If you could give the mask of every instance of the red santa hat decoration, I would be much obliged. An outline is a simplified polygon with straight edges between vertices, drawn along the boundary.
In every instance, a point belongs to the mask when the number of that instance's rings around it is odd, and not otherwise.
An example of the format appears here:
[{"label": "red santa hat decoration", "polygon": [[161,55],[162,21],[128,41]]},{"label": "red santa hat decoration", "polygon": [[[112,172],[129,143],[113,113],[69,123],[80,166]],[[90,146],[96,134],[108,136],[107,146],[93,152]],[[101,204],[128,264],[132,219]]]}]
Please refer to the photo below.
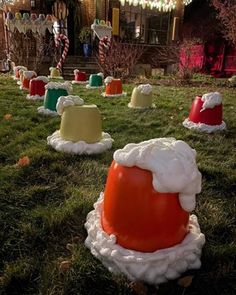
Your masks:
[{"label": "red santa hat decoration", "polygon": [[106,87],[105,90],[106,91],[101,94],[104,97],[117,97],[126,96],[126,94],[127,93],[123,92],[122,82],[121,79],[118,79],[111,76],[108,76],[104,81]]},{"label": "red santa hat decoration", "polygon": [[88,81],[86,72],[78,70],[79,69],[75,69],[74,72],[74,81],[73,79],[72,84],[88,84],[89,81]]},{"label": "red santa hat decoration", "polygon": [[45,87],[49,81],[49,79],[45,76],[39,76],[30,80],[29,89],[30,93],[26,96],[27,99],[32,100],[44,100],[45,92]]},{"label": "red santa hat decoration", "polygon": [[19,80],[20,79],[20,75],[19,71],[22,70],[27,71],[27,68],[23,66],[14,66],[13,68],[14,76],[11,77],[15,80]]},{"label": "red santa hat decoration", "polygon": [[199,131],[210,133],[220,130],[226,129],[226,125],[222,118],[222,98],[220,93],[216,92],[213,92],[202,95],[204,96],[196,96],[196,97],[192,104],[189,117],[183,121],[183,126],[189,129],[193,129]]},{"label": "red santa hat decoration", "polygon": [[35,71],[30,71],[26,70],[28,71],[23,71],[23,80],[21,84],[20,85],[20,89],[23,90],[29,90],[29,88],[30,80],[36,77],[37,77],[37,75]]}]

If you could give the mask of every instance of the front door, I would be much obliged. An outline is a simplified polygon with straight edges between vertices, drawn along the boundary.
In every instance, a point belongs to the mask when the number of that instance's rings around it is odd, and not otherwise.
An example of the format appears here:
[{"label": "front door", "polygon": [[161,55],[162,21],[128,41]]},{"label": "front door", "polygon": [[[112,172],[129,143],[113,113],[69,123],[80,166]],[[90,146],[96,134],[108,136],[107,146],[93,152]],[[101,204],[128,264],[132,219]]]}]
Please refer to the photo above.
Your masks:
[{"label": "front door", "polygon": [[82,18],[81,3],[78,1],[73,7],[69,7],[69,14],[67,18],[68,37],[70,42],[70,45],[68,54],[71,55],[77,55],[81,54],[80,42],[79,41],[78,36],[80,31],[82,27]]}]

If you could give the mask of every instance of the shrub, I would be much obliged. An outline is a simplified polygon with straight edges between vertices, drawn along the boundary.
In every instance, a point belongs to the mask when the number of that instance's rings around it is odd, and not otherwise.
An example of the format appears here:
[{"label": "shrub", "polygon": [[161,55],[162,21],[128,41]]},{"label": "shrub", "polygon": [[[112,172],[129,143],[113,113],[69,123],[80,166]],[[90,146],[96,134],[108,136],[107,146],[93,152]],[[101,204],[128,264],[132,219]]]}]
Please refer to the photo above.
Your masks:
[{"label": "shrub", "polygon": [[97,61],[101,69],[105,76],[107,75],[119,78],[126,78],[130,75],[131,71],[138,61],[144,51],[144,46],[140,44],[124,43],[117,41],[113,38],[110,48],[106,51],[105,56],[105,61],[103,62],[100,57],[98,52],[96,55]]}]

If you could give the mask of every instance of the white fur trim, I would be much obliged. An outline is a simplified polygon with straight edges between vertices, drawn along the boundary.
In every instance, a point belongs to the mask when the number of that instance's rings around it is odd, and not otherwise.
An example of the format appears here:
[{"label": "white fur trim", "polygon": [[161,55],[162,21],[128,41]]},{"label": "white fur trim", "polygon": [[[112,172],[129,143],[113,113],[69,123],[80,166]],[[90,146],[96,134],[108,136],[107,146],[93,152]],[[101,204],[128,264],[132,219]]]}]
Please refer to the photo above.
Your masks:
[{"label": "white fur trim", "polygon": [[104,81],[105,85],[107,85],[111,83],[114,79],[115,78],[111,76],[107,76],[105,80]]},{"label": "white fur trim", "polygon": [[43,96],[36,95],[32,95],[28,94],[26,97],[26,99],[31,100],[35,100],[33,101],[38,100],[44,100],[44,97],[46,96],[42,95]]},{"label": "white fur trim", "polygon": [[212,109],[216,106],[221,104],[222,102],[222,98],[220,93],[218,92],[210,92],[212,93],[207,93],[202,96],[201,99],[203,102],[202,109],[199,111],[201,112],[207,109]]},{"label": "white fur trim", "polygon": [[122,94],[115,94],[109,95],[104,92],[101,94],[101,96],[106,97],[112,97],[110,98],[115,97],[120,97],[125,96],[128,94],[125,92],[120,93]]},{"label": "white fur trim", "polygon": [[17,70],[22,70],[27,71],[27,68],[24,66],[17,66],[13,67],[13,69],[14,72],[15,74]]},{"label": "white fur trim", "polygon": [[131,104],[131,102],[129,102],[128,105],[129,108],[138,109],[143,110],[141,109],[145,110],[144,109],[156,108],[156,106],[153,102],[149,107],[137,107],[136,105],[136,107]]},{"label": "white fur trim", "polygon": [[27,71],[23,71],[23,76],[27,79],[29,80],[33,78],[31,77],[36,77],[37,75],[35,71],[31,71],[25,70]]},{"label": "white fur trim", "polygon": [[149,170],[152,174],[152,184],[154,189],[158,192],[179,193],[179,201],[181,206],[185,211],[190,212],[195,209],[196,201],[196,194],[201,192],[201,175],[196,164],[196,151],[189,146],[188,144],[181,140],[177,140],[174,138],[156,138],[138,143],[131,143],[126,145],[123,149],[119,149],[115,151],[113,157],[116,162],[122,166],[131,167],[136,166],[142,169]]},{"label": "white fur trim", "polygon": [[20,90],[29,91],[29,88],[27,88],[23,86],[22,87],[22,83],[18,85],[20,85],[19,89],[20,87]]},{"label": "white fur trim", "polygon": [[31,79],[34,81],[41,81],[45,83],[49,83],[49,79],[45,76],[38,76],[38,77]]},{"label": "white fur trim", "polygon": [[182,124],[183,124],[183,126],[189,129],[192,129],[197,131],[211,133],[217,131],[221,131],[226,129],[226,125],[224,121],[219,125],[209,125],[202,123],[195,123],[189,120],[189,118],[186,118]]},{"label": "white fur trim", "polygon": [[39,107],[37,110],[39,111],[37,112],[43,115],[50,116],[54,117],[52,116],[59,116],[57,112],[55,111],[53,111],[49,109],[47,109],[43,106]]},{"label": "white fur trim", "polygon": [[65,140],[61,138],[59,129],[52,134],[52,135],[47,137],[47,141],[49,145],[50,145],[56,150],[61,152],[65,152],[73,154],[80,154],[78,155],[87,154],[87,155],[94,154],[99,154],[111,148],[112,146],[113,141],[114,141],[108,133],[102,132],[102,138],[99,142],[93,143],[90,144],[83,141],[74,142]]},{"label": "white fur trim", "polygon": [[57,101],[56,108],[59,115],[62,115],[63,112],[66,107],[70,106],[79,105],[77,106],[82,106],[84,104],[84,100],[78,96],[69,95],[67,96],[60,96]]},{"label": "white fur trim", "polygon": [[78,81],[74,80],[73,79],[72,84],[88,84],[89,82],[89,80],[85,81]]},{"label": "white fur trim", "polygon": [[104,85],[100,86],[91,86],[88,84],[87,86],[86,84],[86,89],[97,89],[104,88]]},{"label": "white fur trim", "polygon": [[138,86],[137,87],[138,91],[139,91],[143,94],[149,95],[152,91],[152,86],[149,84],[142,84]]},{"label": "white fur trim", "polygon": [[54,80],[58,79],[62,80],[65,79],[61,76],[52,76],[48,75],[48,78],[51,79],[56,79]]},{"label": "white fur trim", "polygon": [[73,90],[72,86],[70,82],[67,81],[63,83],[59,82],[49,82],[49,83],[45,85],[45,89],[47,90],[48,89],[62,89],[67,90],[68,93],[71,93]]},{"label": "white fur trim", "polygon": [[103,80],[104,78],[104,74],[101,72],[100,71],[97,75],[102,77]]},{"label": "white fur trim", "polygon": [[189,226],[190,231],[181,243],[169,248],[163,249],[150,253],[144,253],[132,250],[126,249],[117,244],[115,235],[108,235],[103,229],[101,225],[101,220],[103,200],[103,193],[101,193],[99,199],[94,205],[95,210],[91,211],[87,216],[87,220],[85,224],[88,234],[88,236],[85,241],[85,245],[90,249],[92,254],[97,258],[107,267],[109,271],[116,273],[124,273],[131,281],[142,281],[151,284],[157,285],[166,281],[169,280],[178,278],[182,273],[189,269],[198,269],[201,265],[200,257],[202,248],[205,242],[205,236],[201,233],[197,218],[195,215],[191,215]]}]

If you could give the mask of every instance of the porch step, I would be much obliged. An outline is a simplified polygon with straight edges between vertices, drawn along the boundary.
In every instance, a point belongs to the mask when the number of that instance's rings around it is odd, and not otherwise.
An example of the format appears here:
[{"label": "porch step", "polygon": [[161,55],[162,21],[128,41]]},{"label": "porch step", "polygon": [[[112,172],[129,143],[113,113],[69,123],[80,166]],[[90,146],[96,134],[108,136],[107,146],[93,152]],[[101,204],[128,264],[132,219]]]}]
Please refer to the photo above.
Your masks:
[{"label": "porch step", "polygon": [[63,76],[65,80],[73,80],[74,78],[74,73],[73,73],[75,69],[78,69],[85,72],[89,75],[93,73],[96,73],[100,71],[100,69],[96,61],[95,57],[72,56],[71,56],[68,56],[65,61],[64,65],[63,66]]},{"label": "porch step", "polygon": [[96,58],[93,56],[89,57],[79,56],[67,56],[65,62],[68,63],[72,63],[76,62],[77,64],[77,62],[82,63],[92,63],[96,62]]}]

